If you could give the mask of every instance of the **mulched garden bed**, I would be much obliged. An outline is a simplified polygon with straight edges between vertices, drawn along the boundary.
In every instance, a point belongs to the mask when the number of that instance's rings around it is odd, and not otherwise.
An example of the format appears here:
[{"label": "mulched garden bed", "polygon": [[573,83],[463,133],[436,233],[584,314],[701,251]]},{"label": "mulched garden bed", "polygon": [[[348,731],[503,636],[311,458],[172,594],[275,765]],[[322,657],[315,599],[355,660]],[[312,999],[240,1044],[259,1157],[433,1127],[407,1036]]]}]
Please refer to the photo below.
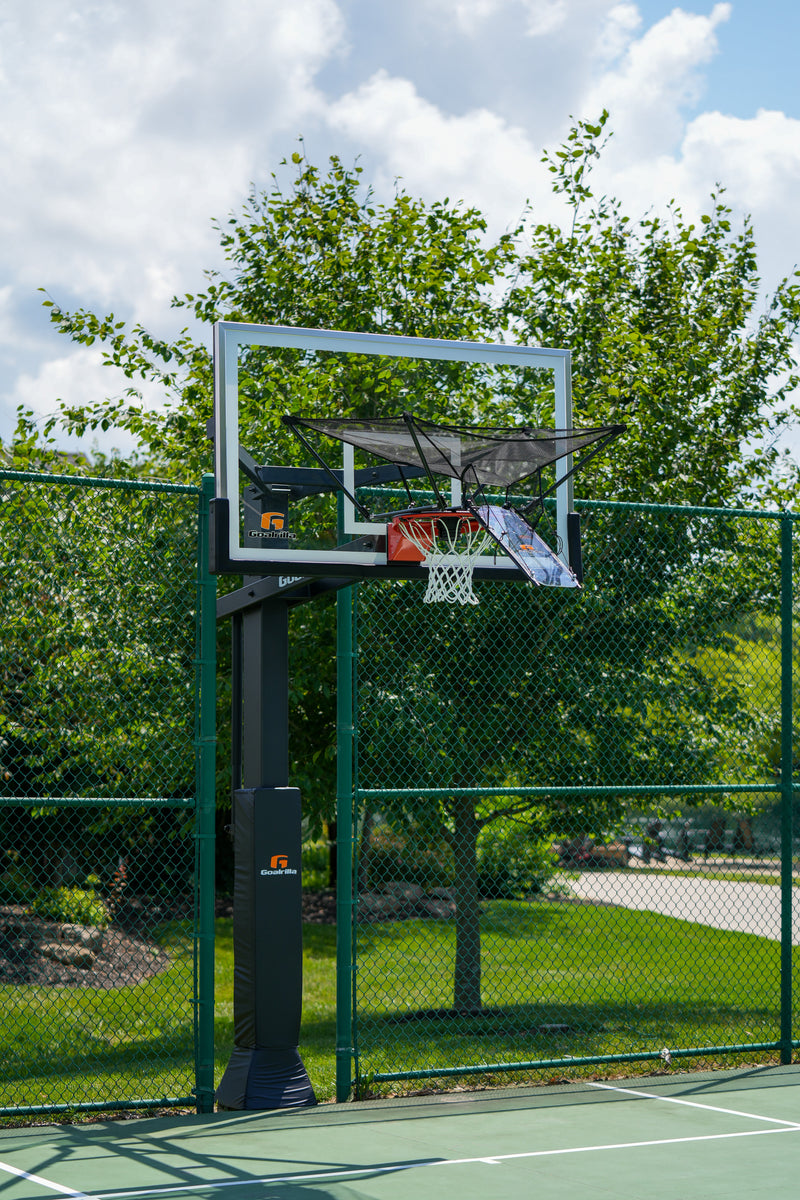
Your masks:
[{"label": "mulched garden bed", "polygon": [[137,984],[165,970],[173,960],[169,952],[145,935],[139,915],[127,927],[114,924],[103,932],[101,943],[92,947],[90,953],[83,951],[83,964],[59,961],[52,953],[82,953],[74,942],[65,939],[63,924],[35,917],[21,906],[0,906],[0,984],[36,986],[74,986],[113,989]]}]

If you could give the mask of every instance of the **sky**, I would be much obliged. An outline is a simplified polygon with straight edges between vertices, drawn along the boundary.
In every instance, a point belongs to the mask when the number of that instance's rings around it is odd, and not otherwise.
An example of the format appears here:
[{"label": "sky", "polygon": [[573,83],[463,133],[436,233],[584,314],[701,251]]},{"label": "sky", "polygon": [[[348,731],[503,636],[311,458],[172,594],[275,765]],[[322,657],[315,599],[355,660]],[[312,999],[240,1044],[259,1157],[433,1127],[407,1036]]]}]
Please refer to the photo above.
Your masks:
[{"label": "sky", "polygon": [[[688,0],[683,7],[653,0],[262,0],[0,0],[0,407],[0,440],[10,437],[20,403],[45,418],[60,399],[75,403],[121,394],[129,382],[102,364],[100,347],[76,347],[50,325],[41,287],[64,309],[83,307],[143,324],[157,336],[173,336],[187,319],[170,307],[171,296],[200,289],[204,270],[224,265],[212,221],[240,208],[252,185],[264,187],[302,135],[309,160],[321,165],[332,152],[360,164],[379,196],[390,195],[397,176],[411,193],[430,201],[446,196],[480,206],[495,233],[515,224],[527,200],[544,220],[559,217],[541,154],[561,143],[575,117],[593,120],[607,107],[614,135],[597,171],[597,187],[618,197],[634,218],[676,199],[688,217],[699,217],[718,182],[724,185],[737,220],[752,215],[766,290],[800,263],[794,198],[800,193],[800,95],[796,69],[800,8],[795,0]],[[116,434],[101,447],[131,448]],[[79,447],[64,436],[65,451]]]}]

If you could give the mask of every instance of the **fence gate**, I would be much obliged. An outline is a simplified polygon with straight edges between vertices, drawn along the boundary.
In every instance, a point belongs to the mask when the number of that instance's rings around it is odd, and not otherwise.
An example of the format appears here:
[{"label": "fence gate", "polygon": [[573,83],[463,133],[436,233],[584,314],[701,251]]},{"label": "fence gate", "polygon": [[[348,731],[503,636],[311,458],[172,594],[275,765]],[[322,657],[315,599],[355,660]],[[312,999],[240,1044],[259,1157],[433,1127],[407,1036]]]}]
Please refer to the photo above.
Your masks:
[{"label": "fence gate", "polygon": [[[203,556],[206,494],[197,488],[4,472],[0,474],[0,682],[0,1116],[44,1111],[93,1110],[183,1104],[211,1107],[213,993],[208,987],[213,923],[213,764],[209,789],[209,730],[200,726],[201,683],[213,702],[213,602]],[[212,622],[203,642],[199,598],[205,591]]]},{"label": "fence gate", "polygon": [[[692,1061],[709,1065],[790,1060],[799,1035],[791,982],[800,930],[792,927],[797,847],[793,833],[793,515],[582,502],[587,585],[582,593],[483,583],[476,608],[423,604],[417,583],[371,583],[358,588],[354,672],[356,745],[354,785],[340,772],[340,799],[356,795],[353,946],[343,931],[340,988],[345,997],[353,980],[353,1023],[342,1005],[339,1032],[340,1065],[354,1052],[360,1094],[394,1081],[522,1072],[532,1079],[555,1078],[614,1062],[649,1071]],[[340,647],[346,664],[351,627],[345,599]],[[340,678],[343,697],[351,682],[349,667]],[[342,1066],[338,1094],[351,1082]]]}]

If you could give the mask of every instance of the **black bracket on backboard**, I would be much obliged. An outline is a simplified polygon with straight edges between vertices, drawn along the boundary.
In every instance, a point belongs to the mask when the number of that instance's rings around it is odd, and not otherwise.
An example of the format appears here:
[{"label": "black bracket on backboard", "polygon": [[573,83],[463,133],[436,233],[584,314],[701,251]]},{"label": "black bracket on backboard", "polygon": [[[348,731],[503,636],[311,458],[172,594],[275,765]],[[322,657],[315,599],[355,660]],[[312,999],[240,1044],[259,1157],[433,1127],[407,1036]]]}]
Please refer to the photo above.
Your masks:
[{"label": "black bracket on backboard", "polygon": [[[288,492],[291,500],[332,491],[345,491],[344,472],[340,469],[325,466],[315,467],[301,467],[279,466],[267,464],[259,465],[254,457],[240,444],[238,455],[240,468],[254,486],[259,487],[266,493],[275,488]],[[354,472],[354,487],[358,488],[395,483],[404,483],[408,479],[424,476],[427,472],[422,468],[393,464],[384,464],[374,467],[360,468]],[[214,437],[213,418],[207,424],[207,435],[211,441]],[[312,453],[322,461],[319,455],[312,449]]]},{"label": "black bracket on backboard", "polygon": [[572,571],[579,583],[583,583],[582,549],[581,544],[580,514],[572,510],[567,515],[568,562]]}]

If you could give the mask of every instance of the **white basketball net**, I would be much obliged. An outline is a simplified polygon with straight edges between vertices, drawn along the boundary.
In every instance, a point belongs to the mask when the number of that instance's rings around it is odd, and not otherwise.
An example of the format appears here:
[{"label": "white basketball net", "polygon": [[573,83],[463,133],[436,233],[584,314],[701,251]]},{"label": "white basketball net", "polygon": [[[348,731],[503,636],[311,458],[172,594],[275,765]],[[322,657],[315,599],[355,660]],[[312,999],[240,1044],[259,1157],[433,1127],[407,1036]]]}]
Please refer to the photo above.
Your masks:
[{"label": "white basketball net", "polygon": [[492,539],[488,531],[466,515],[455,518],[449,517],[447,525],[442,517],[423,519],[408,516],[398,522],[398,527],[404,536],[423,554],[422,565],[428,568],[428,582],[423,601],[427,603],[479,604],[479,600],[473,590],[473,573],[476,561]]}]

